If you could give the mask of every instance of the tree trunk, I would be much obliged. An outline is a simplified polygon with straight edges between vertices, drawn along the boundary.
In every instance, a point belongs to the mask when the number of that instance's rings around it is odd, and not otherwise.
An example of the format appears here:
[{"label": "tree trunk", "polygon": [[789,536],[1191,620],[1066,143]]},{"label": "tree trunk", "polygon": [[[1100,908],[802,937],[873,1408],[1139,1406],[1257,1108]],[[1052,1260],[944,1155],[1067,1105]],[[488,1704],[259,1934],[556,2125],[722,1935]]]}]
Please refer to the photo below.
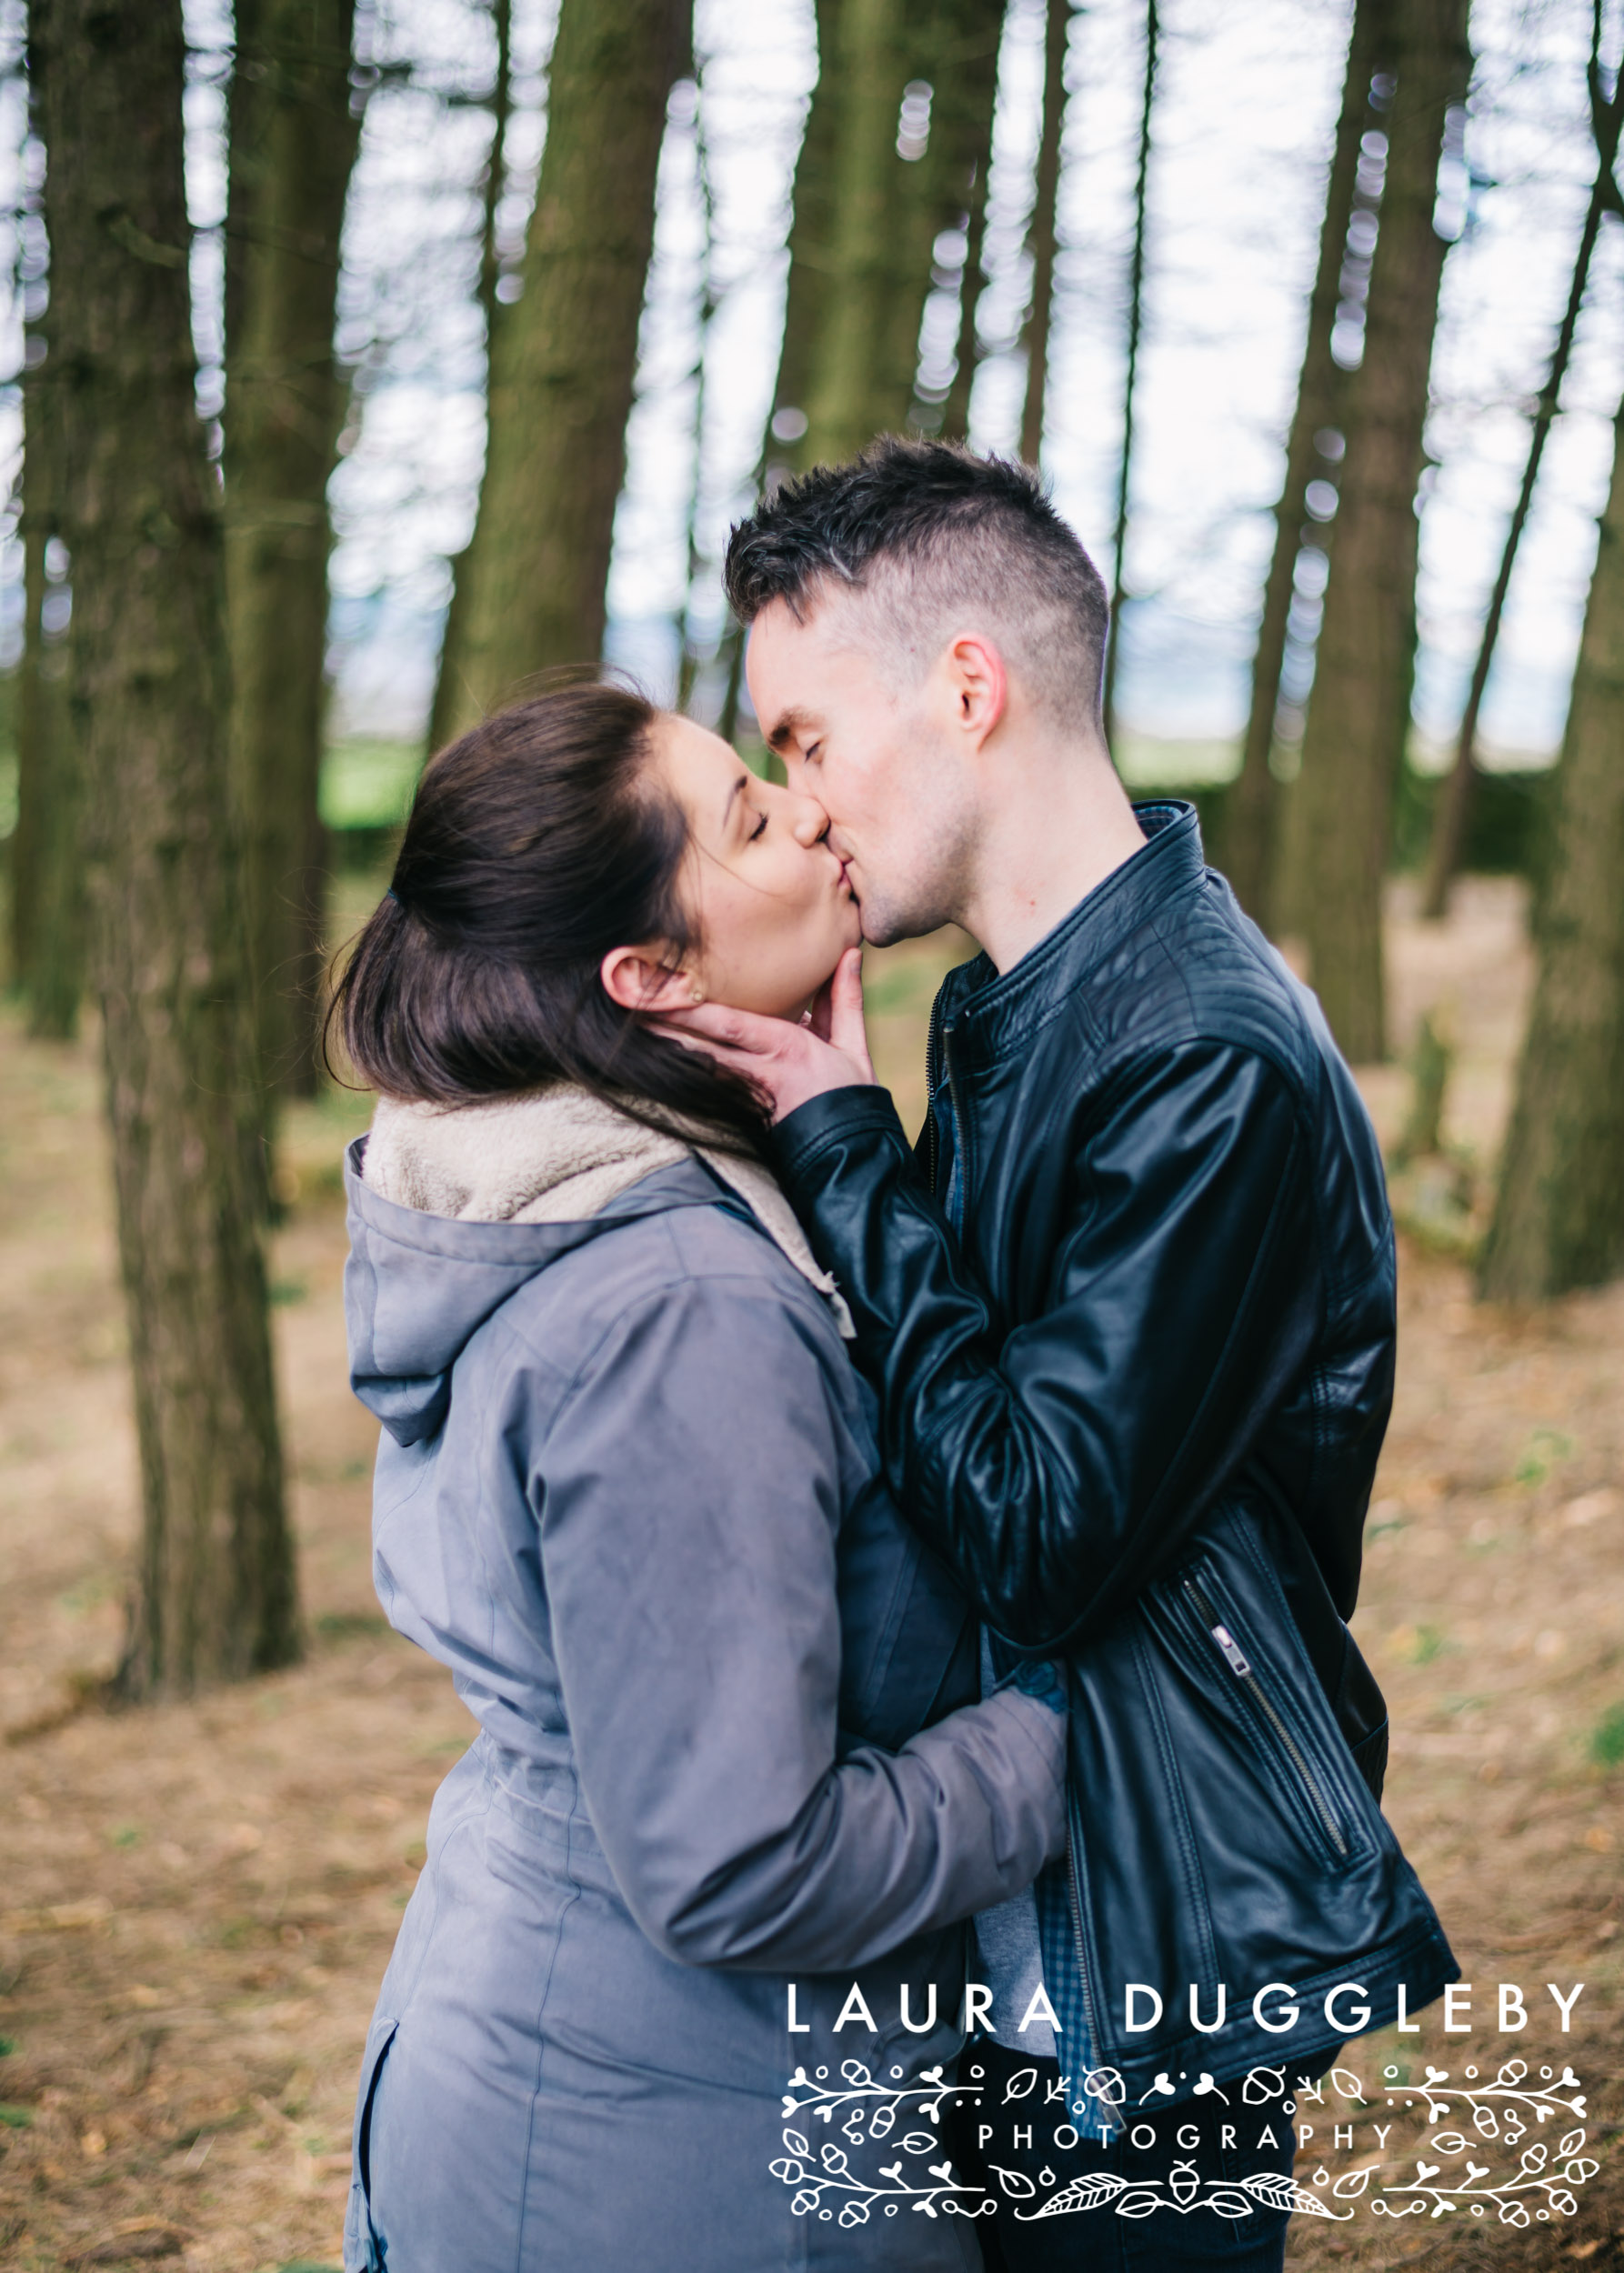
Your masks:
[{"label": "tree trunk", "polygon": [[1377,58],[1375,35],[1379,0],[1356,0],[1340,110],[1338,121],[1296,406],[1288,432],[1284,485],[1276,511],[1276,538],[1265,589],[1240,771],[1229,794],[1223,845],[1225,872],[1242,906],[1267,929],[1274,920],[1268,895],[1275,865],[1280,799],[1270,765],[1295,570],[1302,539],[1308,483],[1333,475],[1336,462],[1320,453],[1316,436],[1339,429],[1343,376],[1330,351],[1342,266],[1353,208],[1361,135],[1377,122],[1369,99]]},{"label": "tree trunk", "polygon": [[244,876],[261,1089],[269,1120],[280,1097],[314,1092],[325,926],[326,844],[317,802],[324,721],[329,523],[326,497],[347,396],[332,352],[339,251],[346,189],[360,135],[349,92],[355,0],[239,0],[236,68],[246,83],[231,121],[252,146],[239,155],[235,235],[240,268],[237,335],[227,337],[226,580],[233,688],[232,758],[246,854]]},{"label": "tree trunk", "polygon": [[1071,15],[1071,0],[1047,0],[1044,92],[1030,240],[1033,260],[1032,302],[1028,325],[1028,369],[1020,442],[1020,457],[1032,466],[1039,464],[1043,434],[1054,274],[1057,248],[1057,213],[1066,93],[1064,76]]},{"label": "tree trunk", "polygon": [[808,394],[807,462],[838,462],[855,456],[879,429],[901,426],[907,406],[895,365],[897,236],[905,235],[911,255],[913,231],[904,224],[911,185],[897,146],[902,92],[909,75],[904,0],[841,0],[837,69],[844,90],[835,146],[836,196],[830,252],[830,280]]},{"label": "tree trunk", "polygon": [[1558,407],[1603,213],[1623,211],[1614,173],[1624,115],[1624,76],[1609,100],[1600,95],[1599,46],[1602,15],[1597,8],[1591,65],[1592,118],[1599,164],[1576,258],[1568,301],[1544,385],[1537,399],[1521,482],[1509,526],[1469,684],[1450,771],[1443,782],[1435,812],[1420,911],[1427,920],[1440,920],[1447,915],[1450,887],[1463,855],[1475,778],[1477,728],[1519,547],[1529,510],[1545,446]]},{"label": "tree trunk", "polygon": [[[922,324],[927,295],[933,287],[948,289],[953,273],[936,266],[935,244],[946,230],[968,232],[977,184],[989,157],[1004,0],[910,0],[907,65],[911,80],[932,89],[927,146],[920,161],[907,166],[897,226],[893,232],[892,345],[887,366],[888,396],[875,405],[875,431],[904,425],[919,431],[940,431],[952,391],[925,398],[917,396]],[[967,261],[958,279],[961,307],[970,276],[967,246]]]},{"label": "tree trunk", "polygon": [[1386,174],[1370,278],[1363,361],[1348,386],[1347,435],[1334,550],[1304,742],[1301,779],[1309,864],[1306,921],[1314,983],[1336,1040],[1355,1064],[1380,1058],[1386,1046],[1381,914],[1398,777],[1408,728],[1415,644],[1416,498],[1444,245],[1432,226],[1446,112],[1464,100],[1469,75],[1466,0],[1384,0],[1393,13],[1378,47],[1392,56],[1398,80],[1388,116]]},{"label": "tree trunk", "polygon": [[956,99],[951,115],[957,178],[962,187],[962,225],[967,246],[960,283],[960,315],[955,373],[943,409],[941,431],[946,438],[962,440],[967,436],[970,396],[978,356],[977,315],[982,287],[987,190],[996,105],[998,60],[1005,10],[1002,0],[992,0],[981,9],[977,35],[956,79]]},{"label": "tree trunk", "polygon": [[1533,1300],[1603,1281],[1624,1270],[1624,407],[1621,403],[1615,428],[1615,457],[1557,783],[1551,865],[1537,925],[1539,967],[1494,1219],[1480,1267],[1480,1293],[1501,1299]]},{"label": "tree trunk", "polygon": [[[483,187],[481,245],[478,297],[485,321],[487,388],[501,301],[496,289],[500,277],[496,221],[506,178],[505,141],[511,107],[511,0],[492,0],[493,26],[496,43],[496,65],[492,95],[492,137]],[[451,587],[442,643],[442,666],[437,672],[428,726],[427,746],[430,756],[447,740],[453,680],[444,667],[445,657],[460,654],[465,644],[467,585],[465,549],[449,563]]]},{"label": "tree trunk", "polygon": [[[24,446],[21,487],[25,614],[17,712],[17,817],[11,846],[12,976],[25,1002],[28,1032],[38,1038],[68,1039],[76,1032],[83,976],[85,920],[78,766],[67,708],[65,644],[61,625],[49,620],[68,593],[53,591],[47,573],[47,546],[59,534],[57,507],[62,469],[56,396],[59,365],[52,361],[53,327],[48,305],[27,327],[22,388]],[[45,55],[29,53],[31,126],[44,140]]]},{"label": "tree trunk", "polygon": [[1138,365],[1141,340],[1147,221],[1147,198],[1159,27],[1158,0],[1147,0],[1144,67],[1135,194],[1135,218],[1130,257],[1122,438],[1113,533],[1113,585],[1103,686],[1103,716],[1108,750],[1116,751],[1116,686],[1119,657],[1122,610],[1126,596],[1125,556],[1132,466]]},{"label": "tree trunk", "polygon": [[145,1517],[122,1687],[140,1698],[289,1662],[298,1649],[293,1541],[285,1518],[264,1269],[248,1172],[256,1088],[229,773],[222,541],[203,428],[195,415],[181,149],[185,43],[179,0],[109,11],[104,0],[31,0],[30,34],[47,56],[47,220],[54,246],[64,473],[61,515],[74,569],[73,706],[84,768],[92,974],[101,1013]]},{"label": "tree trunk", "polygon": [[506,312],[493,344],[486,460],[476,531],[464,563],[469,584],[463,643],[444,656],[446,734],[461,733],[536,673],[564,664],[596,664],[601,652],[613,520],[625,469],[625,429],[632,401],[640,315],[654,227],[656,179],[668,93],[687,51],[689,8],[680,0],[563,0],[550,75],[547,136],[526,255],[523,295]]},{"label": "tree trunk", "polygon": [[[931,284],[934,241],[946,227],[979,228],[1004,0],[955,0],[951,5],[925,5],[923,0],[823,0],[818,11],[820,75],[797,171],[789,289],[775,415],[779,430],[768,450],[770,477],[851,456],[877,434],[932,421],[932,410],[914,402],[921,321]],[[928,132],[922,151],[905,156],[899,128],[908,85],[930,89]],[[966,291],[979,260],[978,233],[965,271]],[[792,432],[797,410],[809,421],[804,436]],[[953,425],[951,395],[943,419]]]},{"label": "tree trunk", "polygon": [[841,16],[844,0],[817,0],[816,14],[818,66],[795,172],[785,315],[765,469],[769,486],[807,466],[809,427],[807,406],[827,305],[835,225],[837,137],[843,103]]}]

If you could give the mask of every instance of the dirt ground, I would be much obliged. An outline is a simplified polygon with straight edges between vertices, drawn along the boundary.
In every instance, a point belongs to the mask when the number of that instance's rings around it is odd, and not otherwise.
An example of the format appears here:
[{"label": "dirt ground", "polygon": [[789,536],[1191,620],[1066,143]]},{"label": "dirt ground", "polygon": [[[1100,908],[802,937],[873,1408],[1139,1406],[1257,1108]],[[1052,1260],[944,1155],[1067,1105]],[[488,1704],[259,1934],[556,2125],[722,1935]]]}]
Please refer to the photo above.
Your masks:
[{"label": "dirt ground", "polygon": [[[92,1694],[115,1661],[136,1497],[94,1051],[28,1044],[0,1022],[0,1797],[6,1834],[0,1904],[0,2265],[25,2269],[165,2261],[216,2273],[285,2273],[337,2263],[354,2078],[371,2001],[417,1866],[431,1794],[472,1731],[442,1671],[388,1633],[371,1597],[367,1533],[373,1425],[346,1392],[340,1294],[344,1236],[336,1164],[366,1106],[339,1096],[297,1112],[288,1136],[289,1218],[275,1240],[276,1319],[309,1645],[305,1664],[276,1678],[159,1711],[109,1717]],[[1529,982],[1517,887],[1478,882],[1444,931],[1424,931],[1395,900],[1391,954],[1400,1053],[1423,1008],[1439,1013],[1458,1052],[1446,1129],[1451,1159],[1405,1182],[1398,1404],[1371,1515],[1367,1583],[1355,1627],[1394,1708],[1388,1811],[1433,1895],[1462,1963],[1476,2033],[1446,2035],[1435,2007],[1414,2035],[1351,2044],[1342,2081],[1362,2088],[1297,2110],[1317,2127],[1298,2172],[1343,2219],[1299,2217],[1290,2248],[1296,2267],[1624,2265],[1624,2026],[1619,2010],[1624,1785],[1624,1286],[1523,1316],[1477,1307],[1452,1249],[1480,1219]],[[1582,2128],[1592,2175],[1569,2215],[1512,2228],[1471,2205],[1391,2222],[1370,2205],[1416,2170],[1417,2086],[1428,2068],[1489,2078],[1520,2055],[1526,2092],[1569,2061],[1588,2098],[1584,2116],[1528,2122],[1536,2142]],[[870,988],[880,1067],[917,1116],[924,1013],[945,949],[927,942],[879,957]],[[1402,1066],[1373,1069],[1366,1091],[1389,1140],[1408,1102]],[[1530,2021],[1521,2036],[1494,2033],[1499,1983],[1521,1984]],[[1585,1984],[1566,2036],[1545,1985]],[[1497,2178],[1527,2165],[1478,2128]],[[1331,2188],[1361,2165],[1372,2173],[1357,2200]]]}]

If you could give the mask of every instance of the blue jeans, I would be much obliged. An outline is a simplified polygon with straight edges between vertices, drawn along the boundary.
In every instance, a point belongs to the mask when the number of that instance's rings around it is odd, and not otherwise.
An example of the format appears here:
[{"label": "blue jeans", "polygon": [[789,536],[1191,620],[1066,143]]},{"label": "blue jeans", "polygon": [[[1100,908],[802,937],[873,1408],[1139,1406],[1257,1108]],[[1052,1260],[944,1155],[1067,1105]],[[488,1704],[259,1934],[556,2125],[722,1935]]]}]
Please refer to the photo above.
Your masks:
[{"label": "blue jeans", "polygon": [[[1125,2112],[1131,2127],[1103,2146],[1096,2134],[1063,2149],[1054,2135],[1068,2111],[1047,2095],[1061,2073],[1057,2062],[1018,2054],[984,2038],[967,2048],[958,2067],[961,2083],[979,2066],[981,2106],[961,2105],[954,2111],[953,2158],[970,2183],[985,2185],[999,2204],[997,2214],[976,2221],[988,2273],[1191,2273],[1220,2266],[1226,2273],[1281,2273],[1289,2212],[1271,2208],[1240,2190],[1239,2180],[1265,2173],[1290,2175],[1294,2144],[1291,2118],[1273,2108],[1243,2108],[1237,2086],[1223,2105],[1216,2096]],[[1019,2217],[1075,2180],[1098,2172],[1154,2188],[1164,2204],[1147,2216],[1119,2216],[1114,2202],[1128,2198],[1121,2188],[1093,2208],[1025,2218]],[[1235,2218],[1199,2205],[1211,2182],[1225,2182],[1231,2207],[1248,2203],[1248,2214]],[[1258,2146],[1258,2133],[1271,2128],[1278,2144]],[[1179,2192],[1198,2198],[1188,2211],[1177,2207]],[[1036,2087],[1024,2089],[1026,2074],[1036,2068]],[[1006,2097],[1012,2082],[1020,2096]]]}]

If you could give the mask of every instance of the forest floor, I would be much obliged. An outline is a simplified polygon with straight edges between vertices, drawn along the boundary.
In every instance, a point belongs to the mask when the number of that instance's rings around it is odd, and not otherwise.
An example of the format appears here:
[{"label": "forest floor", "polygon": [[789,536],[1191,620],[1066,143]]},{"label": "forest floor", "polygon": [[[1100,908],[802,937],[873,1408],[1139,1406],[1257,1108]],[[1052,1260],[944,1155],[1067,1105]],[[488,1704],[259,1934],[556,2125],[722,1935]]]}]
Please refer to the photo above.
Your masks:
[{"label": "forest floor", "polygon": [[[0,1811],[7,1833],[0,1910],[0,2265],[30,2270],[159,2261],[220,2273],[268,2273],[337,2263],[355,2071],[375,1991],[418,1865],[430,1797],[472,1731],[445,1674],[383,1626],[369,1585],[368,1487],[374,1427],[347,1394],[339,1284],[346,1248],[336,1163],[366,1106],[337,1095],[294,1114],[286,1151],[288,1217],[274,1241],[276,1321],[308,1637],[306,1659],[286,1674],[160,1710],[108,1716],[95,1693],[116,1660],[136,1500],[133,1446],[94,1050],[25,1043],[12,1018],[0,1026]],[[1529,979],[1517,887],[1477,882],[1444,930],[1423,930],[1397,896],[1390,936],[1399,1050],[1423,1007],[1444,1017],[1459,1051],[1446,1131],[1453,1157],[1405,1180],[1399,1396],[1369,1523],[1367,1579],[1355,1628],[1394,1708],[1388,1809],[1440,1911],[1471,1988],[1471,2033],[1446,2035],[1436,2006],[1415,2036],[1360,2039],[1318,2106],[1298,2173],[1340,2218],[1299,2217],[1289,2248],[1293,2266],[1624,2266],[1624,1285],[1526,1316],[1474,1306],[1456,1247],[1498,1143]],[[1398,2191],[1416,2169],[1416,2088],[1428,2066],[1485,2084],[1513,2057],[1529,2062],[1524,2093],[1570,2062],[1589,2097],[1584,2118],[1500,2100],[1494,2138],[1452,2103],[1485,2171],[1451,2213]],[[871,986],[877,1056],[917,1118],[924,1013],[947,950],[928,941],[877,957]],[[1486,2187],[1539,2182],[1526,2152],[1582,2128],[1598,2165],[1570,2214],[1506,2226]],[[1372,1071],[1366,1090],[1389,1142],[1406,1113],[1408,1077],[1393,1066]],[[1522,1985],[1529,2028],[1495,2033],[1499,1982]],[[1584,1984],[1566,2036],[1546,1986]]]}]

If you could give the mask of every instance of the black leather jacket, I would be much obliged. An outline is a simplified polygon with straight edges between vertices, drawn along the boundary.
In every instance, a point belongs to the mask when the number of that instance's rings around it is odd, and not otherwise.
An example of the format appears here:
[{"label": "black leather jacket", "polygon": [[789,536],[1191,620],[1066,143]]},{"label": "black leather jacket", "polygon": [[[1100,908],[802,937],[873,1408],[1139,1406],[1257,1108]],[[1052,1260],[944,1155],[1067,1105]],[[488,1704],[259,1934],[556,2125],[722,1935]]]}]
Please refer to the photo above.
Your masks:
[{"label": "black leather jacket", "polygon": [[[1132,2102],[1158,2072],[1237,2076],[1256,2063],[1322,2068],[1346,2035],[1393,2023],[1400,1985],[1411,2015],[1458,1973],[1434,1913],[1378,1810],[1388,1733],[1383,1700],[1349,1634],[1368,1494],[1391,1405],[1395,1344],[1395,1255],[1381,1161],[1363,1104],[1317,1007],[1204,862],[1193,808],[1171,802],[1138,808],[1148,843],[1002,978],[983,956],[949,974],[932,1015],[930,1083],[947,1085],[965,1199],[961,1244],[938,1204],[947,1164],[932,1119],[911,1155],[887,1091],[851,1087],[812,1099],[777,1128],[778,1169],[857,1321],[857,1356],[880,1391],[886,1464],[907,1517],[957,1572],[997,1633],[1017,1650],[1066,1657],[1071,1693],[1071,1866],[1078,1950],[1097,2058],[1123,2071]],[[1257,2018],[1253,2001],[1268,1983],[1290,1985],[1301,2018],[1281,2033]],[[1128,2028],[1127,1985],[1154,1988],[1164,2010],[1152,2029]],[[1325,1995],[1343,1981],[1360,1987],[1325,2015]],[[1211,2032],[1221,1982],[1228,2018]]]}]

